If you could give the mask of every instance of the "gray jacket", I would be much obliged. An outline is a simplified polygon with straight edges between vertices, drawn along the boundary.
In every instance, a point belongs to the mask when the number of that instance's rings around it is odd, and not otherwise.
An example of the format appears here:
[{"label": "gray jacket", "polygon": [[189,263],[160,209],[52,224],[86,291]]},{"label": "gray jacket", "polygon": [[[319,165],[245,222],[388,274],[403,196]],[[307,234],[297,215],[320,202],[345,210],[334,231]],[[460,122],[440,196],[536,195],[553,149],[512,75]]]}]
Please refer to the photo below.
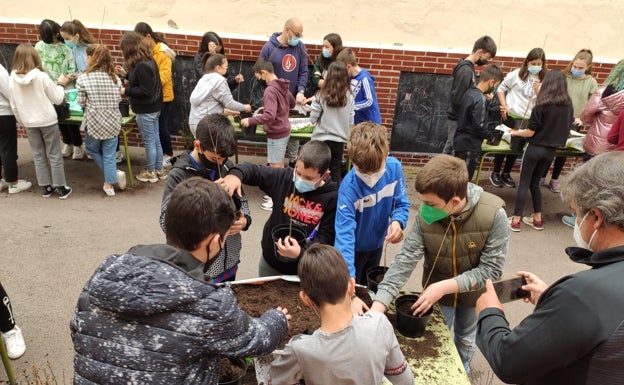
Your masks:
[{"label": "gray jacket", "polygon": [[[74,384],[88,384],[133,385],[218,384],[220,356],[241,357],[264,355],[274,350],[286,333],[287,323],[283,313],[271,309],[258,318],[250,317],[238,307],[234,294],[229,286],[216,286],[192,277],[182,268],[194,270],[191,255],[167,245],[152,245],[133,248],[135,252],[141,250],[145,256],[129,254],[109,256],[99,267],[87,283],[80,296],[70,326],[75,351],[74,366]],[[161,259],[180,261],[185,260],[185,264],[174,265]],[[181,254],[163,258],[168,253]],[[156,253],[160,259],[152,258]]]},{"label": "gray jacket", "polygon": [[328,107],[325,100],[316,98],[311,106],[310,119],[310,124],[317,124],[313,131],[312,140],[341,142],[346,143],[349,132],[349,127],[354,124],[354,99],[353,95],[349,90],[347,98],[347,103],[345,107]]}]

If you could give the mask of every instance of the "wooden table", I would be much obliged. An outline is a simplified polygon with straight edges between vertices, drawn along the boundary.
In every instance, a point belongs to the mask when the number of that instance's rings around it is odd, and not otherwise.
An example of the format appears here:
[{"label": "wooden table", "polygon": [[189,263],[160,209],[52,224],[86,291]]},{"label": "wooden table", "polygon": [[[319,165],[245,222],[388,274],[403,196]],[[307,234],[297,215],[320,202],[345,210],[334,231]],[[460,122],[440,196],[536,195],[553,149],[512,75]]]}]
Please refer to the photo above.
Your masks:
[{"label": "wooden table", "polygon": [[[120,134],[122,134],[124,149],[127,165],[128,171],[128,175],[127,182],[130,186],[134,186],[134,180],[132,168],[130,155],[128,147],[128,134],[132,132],[132,131],[136,125],[134,123],[137,116],[131,112],[129,116],[125,117],[122,117]],[[83,121],[84,116],[70,116],[70,118],[60,121],[59,120],[59,124],[81,125]]]},{"label": "wooden table", "polygon": [[[482,147],[482,152],[480,160],[475,179],[475,184],[479,185],[479,180],[485,158],[490,155],[495,155],[499,154],[506,155],[521,155],[523,152],[515,152],[510,149],[510,144],[502,139],[499,144],[495,146],[487,144],[486,141],[483,142]],[[562,148],[557,148],[555,155],[558,157],[582,157],[585,153],[574,148],[570,147],[566,147]]]}]

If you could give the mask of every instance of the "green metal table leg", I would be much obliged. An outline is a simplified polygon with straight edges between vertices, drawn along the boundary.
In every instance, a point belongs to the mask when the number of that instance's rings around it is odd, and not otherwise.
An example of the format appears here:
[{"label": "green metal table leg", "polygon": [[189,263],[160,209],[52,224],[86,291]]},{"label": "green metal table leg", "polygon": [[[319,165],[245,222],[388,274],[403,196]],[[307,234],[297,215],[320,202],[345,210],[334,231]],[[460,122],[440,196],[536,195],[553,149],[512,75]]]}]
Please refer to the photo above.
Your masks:
[{"label": "green metal table leg", "polygon": [[8,377],[8,381],[9,385],[16,385],[17,383],[15,376],[13,372],[10,360],[8,356],[4,342],[0,340],[0,355]]}]

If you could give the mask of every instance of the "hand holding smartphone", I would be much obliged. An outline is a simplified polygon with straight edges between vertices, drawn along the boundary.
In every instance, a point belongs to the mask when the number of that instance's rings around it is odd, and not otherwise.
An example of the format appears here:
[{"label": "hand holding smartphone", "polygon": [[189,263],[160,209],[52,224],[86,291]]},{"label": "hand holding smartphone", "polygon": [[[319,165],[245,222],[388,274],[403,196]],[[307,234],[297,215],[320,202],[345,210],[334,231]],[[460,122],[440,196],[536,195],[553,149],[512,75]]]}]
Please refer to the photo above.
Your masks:
[{"label": "hand holding smartphone", "polygon": [[493,284],[494,288],[499,299],[501,303],[505,303],[516,300],[530,297],[531,293],[527,291],[521,289],[522,286],[527,284],[527,283],[524,277],[516,277],[516,278],[495,282]]}]

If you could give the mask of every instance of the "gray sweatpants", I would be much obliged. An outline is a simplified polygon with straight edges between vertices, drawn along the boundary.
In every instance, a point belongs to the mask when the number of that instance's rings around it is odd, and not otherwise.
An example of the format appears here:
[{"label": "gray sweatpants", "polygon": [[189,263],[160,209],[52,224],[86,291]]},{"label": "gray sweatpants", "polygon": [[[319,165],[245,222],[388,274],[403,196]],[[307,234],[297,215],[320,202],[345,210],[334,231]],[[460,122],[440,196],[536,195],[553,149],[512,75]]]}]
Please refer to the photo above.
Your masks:
[{"label": "gray sweatpants", "polygon": [[28,127],[26,128],[35,166],[37,181],[39,186],[49,186],[58,187],[65,186],[66,182],[64,170],[64,165],[60,141],[58,124],[45,127]]}]

